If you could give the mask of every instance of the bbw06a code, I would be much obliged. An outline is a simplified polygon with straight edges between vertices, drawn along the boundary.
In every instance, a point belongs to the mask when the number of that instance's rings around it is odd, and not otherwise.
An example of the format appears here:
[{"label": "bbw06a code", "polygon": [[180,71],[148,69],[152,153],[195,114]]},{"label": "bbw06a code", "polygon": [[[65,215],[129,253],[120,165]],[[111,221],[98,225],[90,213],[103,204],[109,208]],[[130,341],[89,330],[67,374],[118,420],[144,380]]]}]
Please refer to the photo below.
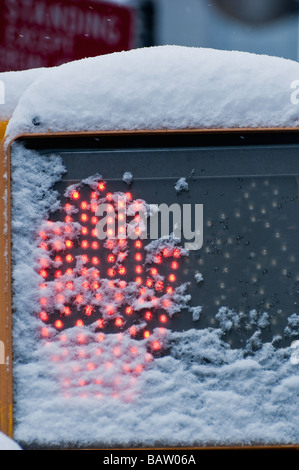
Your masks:
[{"label": "bbw06a code", "polygon": [[196,462],[193,455],[187,456],[189,455],[181,455],[177,454],[169,455],[150,455],[152,454],[148,455],[147,462],[149,465],[152,464],[156,465],[157,464],[177,464],[175,465],[181,464],[185,465],[192,464],[196,464]]}]

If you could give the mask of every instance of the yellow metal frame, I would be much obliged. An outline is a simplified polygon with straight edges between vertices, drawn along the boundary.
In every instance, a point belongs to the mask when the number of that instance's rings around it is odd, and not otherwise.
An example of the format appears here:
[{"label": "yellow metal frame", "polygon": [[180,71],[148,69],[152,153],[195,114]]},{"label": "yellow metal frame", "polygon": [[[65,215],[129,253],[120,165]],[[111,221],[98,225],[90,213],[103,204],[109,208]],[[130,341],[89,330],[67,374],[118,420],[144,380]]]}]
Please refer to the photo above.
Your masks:
[{"label": "yellow metal frame", "polygon": [[[10,151],[12,143],[20,137],[29,138],[49,138],[83,136],[90,136],[95,137],[107,135],[114,136],[134,135],[193,134],[214,134],[217,139],[217,135],[243,133],[257,133],[261,132],[266,133],[299,132],[298,128],[259,128],[215,129],[192,129],[164,130],[118,131],[88,132],[71,132],[40,134],[31,134],[16,136],[6,147],[7,151],[4,151],[3,140],[7,122],[0,122],[0,236],[0,340],[4,342],[5,348],[6,364],[0,364],[0,430],[13,439],[13,372],[12,368],[13,360],[12,333],[12,303],[11,280],[11,241],[10,218]],[[299,450],[299,442],[298,445],[237,446],[197,447],[185,447],[183,448],[193,450],[200,449],[204,450],[213,449],[262,449],[285,449],[289,448]]]}]

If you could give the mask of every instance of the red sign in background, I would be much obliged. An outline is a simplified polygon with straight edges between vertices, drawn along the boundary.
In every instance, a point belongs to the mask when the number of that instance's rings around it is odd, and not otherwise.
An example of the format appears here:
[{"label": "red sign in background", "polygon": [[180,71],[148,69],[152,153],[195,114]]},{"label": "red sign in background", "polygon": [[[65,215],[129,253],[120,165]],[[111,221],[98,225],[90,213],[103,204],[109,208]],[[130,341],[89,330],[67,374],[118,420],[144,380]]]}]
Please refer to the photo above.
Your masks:
[{"label": "red sign in background", "polygon": [[90,0],[0,0],[0,71],[14,71],[40,67],[49,67],[59,65],[68,61],[130,49],[134,46],[134,11],[126,6],[105,2]]}]

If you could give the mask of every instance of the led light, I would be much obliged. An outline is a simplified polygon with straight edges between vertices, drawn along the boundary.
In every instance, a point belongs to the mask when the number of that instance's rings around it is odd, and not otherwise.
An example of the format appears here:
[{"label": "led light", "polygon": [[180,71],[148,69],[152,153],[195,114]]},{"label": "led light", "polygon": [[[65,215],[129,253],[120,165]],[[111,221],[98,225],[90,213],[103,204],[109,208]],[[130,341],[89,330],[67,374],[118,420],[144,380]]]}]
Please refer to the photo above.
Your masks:
[{"label": "led light", "polygon": [[137,265],[135,269],[135,271],[137,274],[141,274],[143,270],[142,266],[138,265]]},{"label": "led light", "polygon": [[162,259],[161,255],[157,255],[156,257],[155,255],[155,263],[160,264],[162,263]]},{"label": "led light", "polygon": [[65,244],[67,248],[72,248],[73,247],[73,243],[72,240],[67,240],[66,239]]},{"label": "led light", "polygon": [[125,288],[127,284],[126,281],[121,280],[119,283],[119,287],[123,289]]},{"label": "led light", "polygon": [[46,243],[41,243],[40,246],[40,248],[44,250],[48,250],[48,247]]},{"label": "led light", "polygon": [[69,234],[73,231],[72,230],[71,226],[67,225],[64,229],[65,233]]},{"label": "led light", "polygon": [[63,311],[66,316],[69,316],[71,314],[71,310],[70,307],[66,306],[64,307],[64,311]]},{"label": "led light", "polygon": [[104,323],[103,319],[98,319],[97,322],[99,328],[103,328],[104,327]]},{"label": "led light", "polygon": [[121,301],[123,298],[123,297],[122,293],[118,292],[115,294],[115,298],[117,301]]},{"label": "led light", "polygon": [[169,257],[170,256],[170,252],[169,249],[165,248],[163,250],[163,256],[165,257]]},{"label": "led light", "polygon": [[131,326],[129,330],[131,336],[136,336],[137,332],[137,328],[135,326]]},{"label": "led light", "polygon": [[174,274],[170,274],[169,277],[169,281],[174,282],[176,280],[176,276]]},{"label": "led light", "polygon": [[54,276],[55,274],[55,278],[57,278],[57,279],[61,277],[62,275],[62,274],[61,270],[56,270]]},{"label": "led light", "polygon": [[65,222],[67,223],[71,223],[73,220],[70,215],[67,215],[65,218]]},{"label": "led light", "polygon": [[103,300],[102,299],[102,295],[99,293],[97,293],[96,296],[95,295],[97,301]]},{"label": "led light", "polygon": [[89,282],[88,281],[84,281],[82,284],[82,287],[87,290],[90,288]]},{"label": "led light", "polygon": [[48,275],[47,271],[44,269],[43,268],[40,272],[40,275],[44,278],[46,278]]},{"label": "led light", "polygon": [[45,338],[49,336],[49,332],[48,328],[42,328],[41,331],[42,338],[43,337]]},{"label": "led light", "polygon": [[158,274],[158,270],[156,268],[152,268],[150,271],[150,272],[152,276],[156,276]]},{"label": "led light", "polygon": [[147,311],[144,316],[147,321],[148,319],[148,321],[152,319],[153,316],[151,312],[149,311]]},{"label": "led light", "polygon": [[94,191],[92,192],[91,193],[90,198],[93,199],[97,199],[98,196],[96,192]]},{"label": "led light", "polygon": [[58,291],[62,291],[63,287],[63,284],[61,282],[57,282],[56,285],[56,290]]},{"label": "led light", "polygon": [[64,296],[62,294],[58,294],[60,295],[57,295],[57,302],[59,303],[63,303],[64,301]]},{"label": "led light", "polygon": [[94,216],[92,216],[91,221],[92,224],[95,225],[98,223],[98,218]]},{"label": "led light", "polygon": [[80,195],[78,191],[73,191],[72,196],[73,199],[75,200],[79,199]]},{"label": "led light", "polygon": [[149,279],[147,279],[146,282],[146,286],[150,288],[151,287],[153,286],[153,280]]},{"label": "led light", "polygon": [[63,322],[60,320],[56,320],[54,324],[54,326],[58,329],[64,328],[63,327]]},{"label": "led light", "polygon": [[46,321],[49,319],[48,315],[45,311],[41,311],[40,314],[40,316],[41,320],[45,322]]},{"label": "led light", "polygon": [[174,260],[171,264],[171,268],[174,269],[178,269],[179,266],[177,262],[175,261]]},{"label": "led light", "polygon": [[76,299],[75,299],[78,304],[82,303],[83,301],[83,296],[79,294],[79,295],[76,296]]},{"label": "led light", "polygon": [[138,239],[135,243],[135,248],[140,249],[142,246],[142,242],[139,240]]},{"label": "led light", "polygon": [[82,213],[80,219],[81,217],[81,221],[84,222],[88,221],[88,215],[86,213]]},{"label": "led light", "polygon": [[84,323],[82,319],[80,319],[76,321],[76,326],[82,327],[83,325],[84,327]]},{"label": "led light", "polygon": [[102,191],[105,189],[105,183],[103,182],[99,182],[98,184],[98,188],[101,192]]},{"label": "led light", "polygon": [[132,200],[132,194],[130,192],[126,192],[128,193],[125,193],[126,197],[128,200]]},{"label": "led light", "polygon": [[167,316],[164,314],[163,313],[160,317],[160,322],[162,323],[166,323],[167,321]]},{"label": "led light", "polygon": [[91,212],[92,212],[96,213],[98,206],[98,204],[96,203],[91,203],[90,208]]},{"label": "led light", "polygon": [[135,280],[136,283],[138,284],[142,284],[142,278],[141,277],[137,277]]},{"label": "led light", "polygon": [[80,205],[81,209],[86,210],[88,207],[88,203],[86,201],[82,201]]},{"label": "led light", "polygon": [[94,282],[92,285],[93,289],[95,290],[99,289],[100,286],[98,282]]},{"label": "led light", "polygon": [[159,341],[154,341],[152,344],[152,348],[153,350],[157,350],[161,349],[161,345]]},{"label": "led light", "polygon": [[169,308],[171,304],[171,301],[169,299],[165,299],[163,303],[164,307]]},{"label": "led light", "polygon": [[114,230],[112,229],[108,229],[107,232],[108,237],[112,238],[113,236],[114,238]]},{"label": "led light", "polygon": [[87,316],[91,316],[94,312],[94,310],[92,306],[89,305],[85,307],[84,311]]},{"label": "led light", "polygon": [[120,275],[124,275],[126,272],[126,268],[122,266],[120,268],[119,266],[118,272]]},{"label": "led light", "polygon": [[107,305],[106,310],[108,315],[113,315],[115,313],[114,306],[112,305]]},{"label": "led light", "polygon": [[88,263],[89,259],[87,255],[83,255],[82,254],[81,259],[83,263]]},{"label": "led light", "polygon": [[93,269],[92,273],[92,277],[95,279],[99,278],[100,277],[100,273],[97,269]]},{"label": "led light", "polygon": [[173,292],[173,288],[170,286],[169,285],[166,289],[166,291],[168,294],[172,294]]},{"label": "led light", "polygon": [[81,246],[83,249],[87,249],[89,245],[88,241],[86,240],[82,240],[81,245]]},{"label": "led light", "polygon": [[71,254],[67,254],[65,260],[66,258],[66,262],[71,263],[73,260],[74,259],[72,255]]},{"label": "led light", "polygon": [[97,228],[96,230],[95,228],[91,230],[91,234],[93,237],[97,237],[98,233]]},{"label": "led light", "polygon": [[83,235],[87,235],[88,233],[88,228],[87,227],[83,227],[81,228],[81,232]]},{"label": "led light", "polygon": [[146,332],[145,330],[143,334],[144,338],[146,338],[150,337],[150,333],[147,329]]},{"label": "led light", "polygon": [[161,281],[157,281],[155,285],[155,289],[160,292],[164,289],[164,285],[163,281],[159,280]]},{"label": "led light", "polygon": [[141,253],[136,253],[135,256],[135,260],[137,261],[141,261],[142,260],[142,256]]},{"label": "led light", "polygon": [[99,249],[99,243],[97,241],[93,241],[91,244],[92,249],[96,250]]},{"label": "led light", "polygon": [[61,250],[62,248],[63,247],[61,242],[60,241],[56,241],[54,244],[54,249],[57,251]]},{"label": "led light", "polygon": [[113,194],[109,192],[109,193],[106,194],[106,198],[108,201],[112,201],[113,197]]},{"label": "led light", "polygon": [[110,264],[111,263],[115,262],[115,256],[113,254],[109,254],[107,260]]},{"label": "led light", "polygon": [[68,268],[66,271],[67,276],[68,275],[72,275],[73,273],[73,269],[72,268]]},{"label": "led light", "polygon": [[65,211],[68,212],[72,209],[72,205],[70,203],[66,203],[64,207]]},{"label": "led light", "polygon": [[44,241],[47,237],[47,236],[45,232],[44,231],[40,231],[39,235],[41,239],[42,238]]},{"label": "led light", "polygon": [[131,306],[127,306],[129,307],[126,307],[125,312],[126,314],[131,315],[133,312],[133,308]]},{"label": "led light", "polygon": [[46,283],[42,283],[41,285],[40,283],[40,289],[44,289],[47,288],[47,284]]},{"label": "led light", "polygon": [[117,319],[116,317],[115,324],[118,328],[119,327],[123,326],[123,319],[119,317]]}]

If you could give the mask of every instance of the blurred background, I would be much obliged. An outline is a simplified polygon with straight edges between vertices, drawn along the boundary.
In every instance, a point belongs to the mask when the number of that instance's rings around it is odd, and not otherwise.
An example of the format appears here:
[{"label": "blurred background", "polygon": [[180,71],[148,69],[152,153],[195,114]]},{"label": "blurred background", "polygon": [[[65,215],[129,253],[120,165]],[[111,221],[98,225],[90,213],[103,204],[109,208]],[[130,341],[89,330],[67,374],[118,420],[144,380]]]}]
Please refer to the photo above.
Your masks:
[{"label": "blurred background", "polygon": [[0,72],[22,70],[40,67],[51,67],[73,60],[141,47],[170,44],[231,50],[238,50],[277,56],[299,61],[299,0],[112,0],[0,0]]}]

